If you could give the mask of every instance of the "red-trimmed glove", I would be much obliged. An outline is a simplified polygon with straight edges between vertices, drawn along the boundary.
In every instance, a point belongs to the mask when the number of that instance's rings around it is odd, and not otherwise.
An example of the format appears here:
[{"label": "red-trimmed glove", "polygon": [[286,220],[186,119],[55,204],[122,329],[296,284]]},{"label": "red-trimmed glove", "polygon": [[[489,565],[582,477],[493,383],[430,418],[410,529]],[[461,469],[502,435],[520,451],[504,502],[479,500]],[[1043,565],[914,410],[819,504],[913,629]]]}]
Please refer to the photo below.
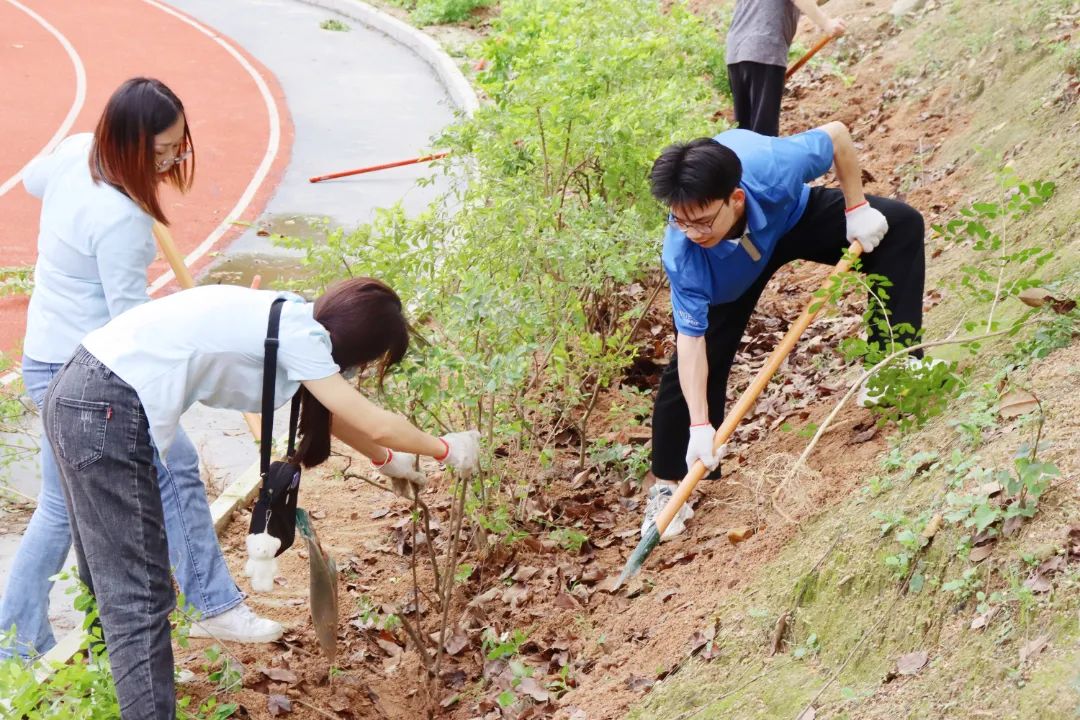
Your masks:
[{"label": "red-trimmed glove", "polygon": [[888,231],[888,222],[883,214],[869,205],[866,200],[859,204],[846,210],[846,236],[849,241],[856,240],[862,245],[864,253],[870,253],[876,248]]},{"label": "red-trimmed glove", "polygon": [[387,459],[382,463],[372,462],[382,475],[390,479],[394,492],[404,498],[411,499],[427,485],[427,476],[416,469],[416,455],[405,452],[394,452],[387,448]]},{"label": "red-trimmed glove", "polygon": [[467,477],[479,470],[479,442],[480,434],[476,429],[462,432],[450,433],[439,438],[445,448],[445,453],[435,459],[445,466],[452,468],[460,474]]}]

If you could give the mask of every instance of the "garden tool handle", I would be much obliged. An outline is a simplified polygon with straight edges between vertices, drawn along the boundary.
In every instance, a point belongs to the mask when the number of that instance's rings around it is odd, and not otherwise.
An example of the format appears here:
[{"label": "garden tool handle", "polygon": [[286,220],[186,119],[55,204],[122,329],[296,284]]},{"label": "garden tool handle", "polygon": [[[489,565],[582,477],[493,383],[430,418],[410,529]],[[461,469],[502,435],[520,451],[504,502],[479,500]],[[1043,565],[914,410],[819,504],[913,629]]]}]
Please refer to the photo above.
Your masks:
[{"label": "garden tool handle", "polygon": [[795,62],[791,67],[786,70],[785,76],[785,80],[789,78],[833,39],[833,35],[827,35],[821,39],[804,55]]},{"label": "garden tool handle", "polygon": [[[167,227],[158,221],[154,221],[152,233],[160,249],[167,260],[181,288],[186,290],[195,286],[194,280],[182,256],[178,250]],[[260,418],[258,414],[252,413],[243,413],[246,424],[254,439],[258,442],[260,438]],[[261,281],[261,276],[255,276],[252,287],[257,289]]]},{"label": "garden tool handle", "polygon": [[[773,351],[748,388],[743,393],[716,432],[713,443],[715,452],[728,441],[738,424],[753,407],[758,398],[806,329],[819,313],[824,303],[812,296],[802,314],[789,329],[780,343]],[[673,518],[706,473],[706,468],[700,461],[696,461],[655,520],[657,528],[661,537]],[[856,241],[851,243],[846,254],[822,284],[823,289],[830,286],[834,277],[848,271],[853,260],[859,257],[862,252],[862,245]]]}]

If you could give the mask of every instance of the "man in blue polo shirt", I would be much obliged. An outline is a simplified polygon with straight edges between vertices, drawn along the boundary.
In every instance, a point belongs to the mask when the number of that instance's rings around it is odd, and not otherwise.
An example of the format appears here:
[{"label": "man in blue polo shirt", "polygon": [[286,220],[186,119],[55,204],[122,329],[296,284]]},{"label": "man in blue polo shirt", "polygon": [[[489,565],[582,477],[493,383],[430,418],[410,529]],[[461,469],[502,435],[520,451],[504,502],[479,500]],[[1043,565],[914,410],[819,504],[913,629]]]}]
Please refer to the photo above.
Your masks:
[{"label": "man in blue polo shirt", "polygon": [[[924,274],[924,222],[919,212],[899,201],[864,195],[856,150],[846,127],[838,121],[783,139],[739,129],[665,148],[654,164],[650,175],[652,194],[670,209],[663,249],[663,265],[670,281],[674,321],[677,332],[676,354],[662,375],[653,414],[652,471],[658,481],[650,491],[643,532],[670,498],[674,486],[698,459],[718,477],[720,454],[712,452],[715,429],[723,420],[728,373],[750,316],[766,284],[777,269],[796,258],[834,265],[854,239],[863,246],[862,268],[867,272],[883,275],[892,282],[886,306],[892,327],[907,323],[917,333],[921,329]],[[809,187],[806,183],[824,175],[834,164],[840,188]],[[672,522],[665,536],[679,533],[691,512],[687,509]],[[870,342],[885,342],[872,328]],[[914,334],[899,339],[911,345]]]}]

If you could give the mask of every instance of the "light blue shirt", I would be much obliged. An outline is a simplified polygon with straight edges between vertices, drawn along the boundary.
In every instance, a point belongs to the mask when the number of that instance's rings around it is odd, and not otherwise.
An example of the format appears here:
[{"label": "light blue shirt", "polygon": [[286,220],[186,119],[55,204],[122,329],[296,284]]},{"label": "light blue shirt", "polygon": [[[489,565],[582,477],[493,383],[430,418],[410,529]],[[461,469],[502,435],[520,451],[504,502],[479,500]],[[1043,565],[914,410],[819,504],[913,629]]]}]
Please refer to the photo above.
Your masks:
[{"label": "light blue shirt", "polygon": [[290,293],[225,285],[210,285],[184,290],[136,307],[87,335],[82,342],[85,348],[137,392],[147,418],[152,438],[162,457],[166,458],[182,414],[197,401],[211,407],[251,412],[261,411],[264,346],[271,303],[279,296],[288,299],[281,312],[275,388],[275,408],[290,400],[304,380],[318,380],[338,373],[329,333],[313,316],[313,305]]},{"label": "light blue shirt", "polygon": [[23,352],[32,359],[48,363],[65,363],[86,333],[106,324],[110,319],[148,300],[146,272],[156,253],[152,232],[153,218],[121,191],[105,183],[95,183],[90,174],[88,159],[93,137],[88,133],[67,137],[51,154],[32,161],[23,175],[25,189],[42,201],[33,293],[29,304]]},{"label": "light blue shirt", "polygon": [[720,134],[713,139],[735,152],[742,164],[742,178],[739,184],[746,194],[745,211],[748,237],[761,256],[755,259],[736,242],[722,242],[708,250],[690,241],[684,233],[669,224],[665,233],[663,248],[663,264],[671,285],[671,298],[676,329],[681,334],[697,337],[706,334],[709,306],[735,301],[754,283],[764,270],[780,238],[791,230],[801,218],[805,210],[810,190],[806,183],[827,173],[833,161],[833,143],[827,132],[817,129],[783,138],[765,136],[737,128]]}]

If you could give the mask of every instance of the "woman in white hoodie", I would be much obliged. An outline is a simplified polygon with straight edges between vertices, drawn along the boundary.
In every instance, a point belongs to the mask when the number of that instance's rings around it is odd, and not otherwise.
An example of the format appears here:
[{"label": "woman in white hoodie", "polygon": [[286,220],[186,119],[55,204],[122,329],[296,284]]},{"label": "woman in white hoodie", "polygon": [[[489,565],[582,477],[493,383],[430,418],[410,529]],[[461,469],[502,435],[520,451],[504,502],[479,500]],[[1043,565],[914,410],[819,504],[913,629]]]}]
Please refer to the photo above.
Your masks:
[{"label": "woman in white hoodie", "polygon": [[[52,154],[34,160],[23,175],[26,190],[42,200],[35,285],[29,305],[22,371],[26,391],[40,409],[50,380],[73,353],[85,335],[132,308],[147,302],[147,269],[157,253],[151,230],[155,220],[167,224],[158,193],[165,182],[185,192],[191,185],[195,167],[194,148],[182,101],[165,85],[154,79],[130,78],[111,95],[94,133],[74,135],[63,141]],[[214,636],[241,642],[269,642],[282,633],[279,623],[256,616],[247,606],[224,561],[213,526],[195,448],[179,427],[166,466],[155,453],[154,459],[168,538],[169,557],[181,590],[202,619],[192,629],[192,636]],[[52,448],[44,441],[41,448],[42,487],[36,508],[15,557],[0,606],[0,632],[15,628],[14,646],[0,648],[0,657],[16,653],[29,658],[47,651],[56,643],[48,618],[49,579],[61,570],[72,543],[68,513]]]}]

